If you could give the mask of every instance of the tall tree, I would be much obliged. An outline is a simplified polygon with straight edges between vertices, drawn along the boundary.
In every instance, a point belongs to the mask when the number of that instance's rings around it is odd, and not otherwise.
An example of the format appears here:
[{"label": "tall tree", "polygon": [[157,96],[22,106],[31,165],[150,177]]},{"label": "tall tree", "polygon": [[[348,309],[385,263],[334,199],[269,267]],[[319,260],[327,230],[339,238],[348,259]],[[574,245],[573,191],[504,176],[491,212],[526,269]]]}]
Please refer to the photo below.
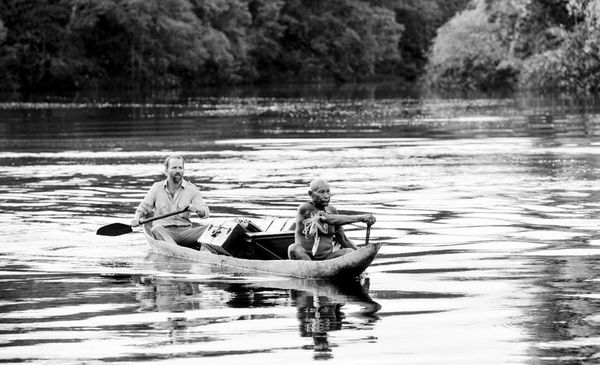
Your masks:
[{"label": "tall tree", "polygon": [[4,83],[12,84],[28,88],[51,87],[73,87],[77,83],[72,71],[86,66],[84,60],[69,57],[65,52],[69,47],[69,36],[67,27],[70,17],[70,2],[66,0],[5,0],[0,3],[0,12],[7,30],[0,56],[0,67],[5,70],[7,77]]},{"label": "tall tree", "polygon": [[7,33],[7,31],[2,20],[0,18],[0,45],[2,45],[6,39]]},{"label": "tall tree", "polygon": [[233,0],[191,0],[194,13],[203,26],[203,42],[208,52],[208,57],[203,68],[204,78],[214,82],[221,82],[232,83],[242,81],[249,72],[249,52],[248,31],[252,21],[247,1]]},{"label": "tall tree", "polygon": [[0,89],[14,89],[18,87],[18,80],[16,80],[14,73],[10,71],[12,71],[12,66],[16,61],[16,56],[14,52],[14,48],[7,45],[6,43],[7,35],[8,31],[4,25],[4,24],[0,18],[0,74],[4,75],[4,77],[0,78]]},{"label": "tall tree", "polygon": [[550,0],[542,2],[533,0],[509,0],[505,1],[483,0],[473,0],[471,9],[459,14],[439,30],[432,52],[429,65],[429,75],[436,85],[473,86],[479,88],[490,88],[502,84],[526,89],[563,90],[574,90],[590,92],[600,92],[600,0]]},{"label": "tall tree", "polygon": [[476,1],[475,6],[460,13],[439,29],[432,48],[428,68],[428,75],[435,84],[445,87],[488,89],[503,86],[508,83],[507,78],[515,72],[503,62],[506,58],[506,48],[498,35],[502,30],[501,26],[488,20],[488,15],[483,1]]},{"label": "tall tree", "polygon": [[281,63],[283,48],[282,39],[285,29],[286,29],[281,20],[282,12],[285,2],[284,0],[249,0],[248,7],[252,19],[248,34],[249,52],[250,59],[249,72],[249,77],[260,82],[274,81],[277,77],[276,75],[282,67]]},{"label": "tall tree", "polygon": [[289,0],[282,10],[281,23],[285,29],[281,40],[284,47],[282,55],[282,63],[291,75],[307,80],[316,81],[326,78],[331,78],[342,81],[359,80],[374,76],[378,62],[382,64],[390,60],[399,60],[399,53],[394,45],[390,51],[389,44],[396,45],[402,33],[402,27],[396,23],[394,13],[384,8],[374,8],[363,2],[356,0],[335,0],[324,2],[313,0]]},{"label": "tall tree", "polygon": [[183,73],[192,73],[208,58],[208,52],[201,37],[203,28],[193,13],[189,2],[185,0],[73,0],[73,15],[70,27],[80,40],[84,47],[86,56],[97,60],[99,66],[108,77],[130,79],[137,83],[150,84],[168,84],[175,85],[179,83],[177,76]]},{"label": "tall tree", "polygon": [[402,26],[404,30],[397,46],[400,52],[402,61],[392,64],[395,68],[392,72],[403,76],[409,79],[416,79],[421,73],[427,61],[427,57],[432,40],[435,36],[436,30],[458,11],[463,9],[469,0],[448,0],[444,1],[434,0],[369,0],[370,5],[382,7],[394,11],[396,22]]}]

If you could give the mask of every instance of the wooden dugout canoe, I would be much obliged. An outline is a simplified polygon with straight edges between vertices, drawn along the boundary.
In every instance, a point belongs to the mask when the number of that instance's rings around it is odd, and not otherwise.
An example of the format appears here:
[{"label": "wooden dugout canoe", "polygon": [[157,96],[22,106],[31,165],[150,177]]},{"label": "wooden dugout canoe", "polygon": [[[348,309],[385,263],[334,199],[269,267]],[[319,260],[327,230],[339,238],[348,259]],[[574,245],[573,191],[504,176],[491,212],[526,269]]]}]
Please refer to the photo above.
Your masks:
[{"label": "wooden dugout canoe", "polygon": [[[150,225],[146,224],[144,228],[144,235],[151,250],[156,253],[168,256],[175,257],[211,265],[248,272],[312,279],[338,279],[355,278],[364,272],[374,259],[381,247],[380,243],[369,243],[350,253],[334,259],[319,261],[307,261],[267,258],[267,255],[257,255],[258,259],[248,259],[216,254],[203,250],[197,250],[177,245],[174,241],[159,240],[152,236]],[[283,232],[275,233],[257,232],[248,234],[245,244],[254,245],[271,253],[276,252],[285,252],[287,248],[293,241],[293,232]]]}]

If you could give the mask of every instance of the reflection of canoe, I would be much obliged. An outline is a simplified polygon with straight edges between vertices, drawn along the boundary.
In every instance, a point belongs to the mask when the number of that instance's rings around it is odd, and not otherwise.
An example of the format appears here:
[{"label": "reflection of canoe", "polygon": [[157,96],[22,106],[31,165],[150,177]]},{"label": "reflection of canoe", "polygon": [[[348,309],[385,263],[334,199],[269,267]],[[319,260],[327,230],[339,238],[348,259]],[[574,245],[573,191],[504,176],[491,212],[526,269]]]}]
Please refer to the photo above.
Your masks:
[{"label": "reflection of canoe", "polygon": [[376,312],[378,312],[382,307],[369,296],[369,279],[367,277],[360,280],[352,280],[338,281],[290,278],[274,280],[263,280],[248,284],[248,287],[281,289],[293,292],[295,297],[306,295],[316,296],[320,298],[325,298],[330,302],[341,304],[352,303],[356,304],[363,308],[357,313],[363,316],[370,317],[375,317]]},{"label": "reflection of canoe", "polygon": [[364,301],[373,302],[369,295],[369,278],[365,277],[360,279],[352,280],[339,281],[312,279],[290,278],[276,278],[269,280],[259,280],[255,282],[250,282],[247,286],[252,287],[271,288],[275,289],[290,290],[309,293],[319,296],[324,296],[339,303],[344,303],[354,301]]},{"label": "reflection of canoe", "polygon": [[[334,259],[321,261],[304,261],[273,259],[267,255],[255,255],[261,259],[249,259],[215,254],[204,250],[197,250],[176,245],[175,243],[156,239],[150,234],[150,225],[144,225],[144,234],[150,247],[154,252],[168,256],[177,257],[207,264],[249,272],[270,274],[303,278],[328,279],[356,277],[360,275],[371,263],[380,249],[381,243],[370,243],[349,254]],[[246,241],[246,245],[255,245],[263,251],[274,252],[285,252],[286,248],[293,242],[293,235],[286,232],[272,233],[260,232],[253,235],[249,234]]]}]

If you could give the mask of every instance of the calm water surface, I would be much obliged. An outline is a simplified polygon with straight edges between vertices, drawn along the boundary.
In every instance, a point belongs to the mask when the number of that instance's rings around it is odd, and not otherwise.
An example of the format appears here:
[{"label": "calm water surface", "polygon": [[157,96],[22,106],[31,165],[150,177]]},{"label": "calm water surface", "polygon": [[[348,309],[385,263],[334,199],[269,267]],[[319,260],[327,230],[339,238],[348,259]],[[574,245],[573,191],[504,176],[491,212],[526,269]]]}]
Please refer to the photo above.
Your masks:
[{"label": "calm water surface", "polygon": [[[600,237],[597,226],[600,213],[600,107],[595,102],[568,98],[478,98],[404,97],[363,93],[317,93],[297,94],[226,94],[219,96],[160,95],[145,99],[116,96],[55,97],[0,101],[0,362],[32,362],[53,364],[170,363],[304,363],[320,360],[333,364],[594,364],[600,360]],[[345,213],[370,212],[378,217],[370,237],[385,244],[364,278],[349,285],[273,277],[243,275],[149,253],[140,231],[117,237],[95,236],[96,228],[112,222],[129,222],[136,206],[152,182],[161,177],[160,161],[172,150],[186,155],[186,176],[200,186],[216,217],[248,216],[259,222],[270,217],[291,218],[312,177],[321,176],[331,181],[334,204]],[[364,226],[348,226],[348,235],[359,242],[364,239]]]}]

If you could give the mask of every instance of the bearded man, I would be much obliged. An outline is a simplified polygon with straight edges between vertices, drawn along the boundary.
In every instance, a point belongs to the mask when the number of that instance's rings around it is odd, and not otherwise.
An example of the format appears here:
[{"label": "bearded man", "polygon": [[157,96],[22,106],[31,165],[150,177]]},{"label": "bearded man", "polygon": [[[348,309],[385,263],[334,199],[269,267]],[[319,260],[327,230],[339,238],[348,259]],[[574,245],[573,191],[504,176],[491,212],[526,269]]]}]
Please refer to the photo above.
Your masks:
[{"label": "bearded man", "polygon": [[138,207],[131,223],[132,227],[138,226],[141,219],[151,214],[158,215],[178,211],[188,207],[186,212],[155,221],[152,231],[153,235],[158,238],[171,238],[179,245],[189,247],[196,247],[198,239],[206,229],[204,225],[193,227],[190,218],[190,213],[195,213],[200,218],[207,218],[210,213],[209,209],[196,186],[188,181],[184,180],[184,158],[180,155],[171,155],[165,159],[164,164],[166,179],[158,182],[154,183]]}]

